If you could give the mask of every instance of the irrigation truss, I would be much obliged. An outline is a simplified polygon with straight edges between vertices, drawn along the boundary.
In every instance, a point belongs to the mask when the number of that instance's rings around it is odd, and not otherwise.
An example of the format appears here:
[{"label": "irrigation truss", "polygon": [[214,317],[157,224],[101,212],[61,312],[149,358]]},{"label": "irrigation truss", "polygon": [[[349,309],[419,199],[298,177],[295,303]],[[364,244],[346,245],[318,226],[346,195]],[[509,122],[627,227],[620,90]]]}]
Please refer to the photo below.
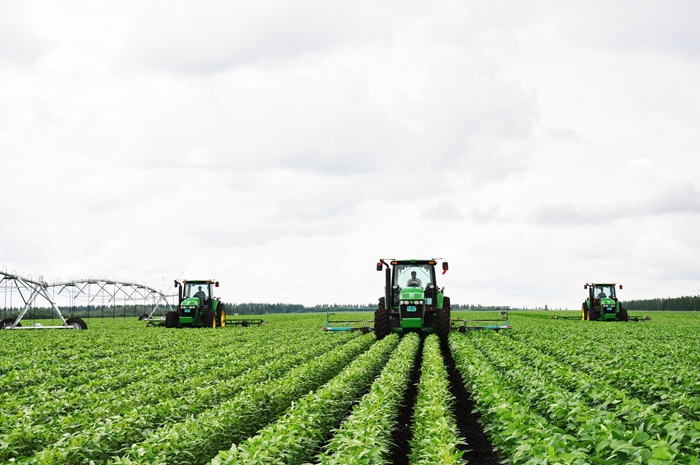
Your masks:
[{"label": "irrigation truss", "polygon": [[[37,278],[20,276],[14,272],[9,272],[3,267],[0,271],[0,314],[2,318],[0,329],[87,329],[86,323],[79,317],[66,318],[64,313],[80,305],[82,310],[86,308],[88,317],[91,307],[94,315],[97,308],[101,308],[104,316],[104,308],[116,308],[119,304],[123,309],[128,305],[138,305],[144,312],[139,319],[151,319],[159,308],[173,309],[170,302],[175,296],[166,294],[149,286],[140,283],[103,278],[70,279],[64,282],[60,280],[45,281],[42,275]],[[40,323],[23,326],[21,322],[32,310],[38,307],[51,312],[51,317],[60,320],[58,325],[44,325]]]}]

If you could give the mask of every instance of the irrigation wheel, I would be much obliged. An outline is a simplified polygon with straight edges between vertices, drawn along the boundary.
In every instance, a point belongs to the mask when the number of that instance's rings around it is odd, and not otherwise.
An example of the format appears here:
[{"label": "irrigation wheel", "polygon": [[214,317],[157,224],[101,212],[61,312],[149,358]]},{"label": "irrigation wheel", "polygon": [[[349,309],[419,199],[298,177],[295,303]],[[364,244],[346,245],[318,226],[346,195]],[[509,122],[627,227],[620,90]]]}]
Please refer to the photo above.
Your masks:
[{"label": "irrigation wheel", "polygon": [[139,317],[139,321],[143,321],[148,319],[148,315],[147,314],[143,314]]},{"label": "irrigation wheel", "polygon": [[215,316],[214,312],[210,310],[205,310],[202,314],[201,320],[203,327],[207,327],[214,328],[216,327],[215,324],[216,323]]},{"label": "irrigation wheel", "polygon": [[87,325],[84,320],[78,317],[71,317],[66,320],[66,323],[70,326],[74,327],[76,329],[87,330]]},{"label": "irrigation wheel", "polygon": [[376,339],[378,340],[382,339],[389,334],[390,330],[389,311],[385,307],[385,298],[383,297],[379,299],[378,307],[375,311],[375,318],[374,327]]},{"label": "irrigation wheel", "polygon": [[[7,318],[0,321],[0,329],[5,329],[5,328],[10,326],[14,323],[15,319],[13,318]],[[21,327],[21,323],[19,323],[18,322],[17,327]]]},{"label": "irrigation wheel", "polygon": [[450,331],[451,323],[451,318],[450,311],[451,313],[450,298],[448,297],[444,297],[443,302],[443,308],[437,310],[435,329],[436,333],[440,339],[446,339]]},{"label": "irrigation wheel", "polygon": [[166,313],[165,320],[165,324],[166,328],[174,328],[178,327],[179,323],[179,317],[178,313],[174,311],[171,311]]}]

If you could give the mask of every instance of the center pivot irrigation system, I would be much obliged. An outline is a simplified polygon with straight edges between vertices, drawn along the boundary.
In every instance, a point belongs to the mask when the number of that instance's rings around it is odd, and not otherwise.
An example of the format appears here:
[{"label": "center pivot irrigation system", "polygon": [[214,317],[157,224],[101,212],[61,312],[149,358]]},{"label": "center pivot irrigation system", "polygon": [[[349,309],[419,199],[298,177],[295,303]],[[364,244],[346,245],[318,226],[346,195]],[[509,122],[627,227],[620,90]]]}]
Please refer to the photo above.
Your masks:
[{"label": "center pivot irrigation system", "polygon": [[[2,305],[2,319],[0,323],[0,329],[13,330],[44,329],[87,329],[87,324],[84,319],[76,316],[66,318],[56,302],[60,300],[67,300],[71,308],[78,301],[86,304],[89,312],[90,306],[116,306],[118,301],[131,304],[140,303],[151,308],[150,313],[144,313],[139,319],[150,320],[158,308],[163,307],[172,309],[167,298],[172,297],[143,284],[101,278],[73,279],[66,282],[58,281],[46,282],[42,275],[36,279],[21,276],[3,269],[0,273],[0,305]],[[22,326],[22,322],[36,306],[38,297],[47,304],[53,316],[59,320],[59,325],[47,325],[36,323]]]}]

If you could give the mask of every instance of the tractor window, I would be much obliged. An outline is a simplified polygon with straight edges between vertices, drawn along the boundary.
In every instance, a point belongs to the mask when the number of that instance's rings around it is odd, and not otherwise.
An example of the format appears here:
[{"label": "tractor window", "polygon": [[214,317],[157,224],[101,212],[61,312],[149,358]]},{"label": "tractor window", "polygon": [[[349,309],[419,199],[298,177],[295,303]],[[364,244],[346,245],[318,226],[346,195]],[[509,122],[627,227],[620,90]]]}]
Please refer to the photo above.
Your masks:
[{"label": "tractor window", "polygon": [[203,302],[209,298],[209,287],[207,284],[199,283],[187,283],[185,287],[185,297],[198,297]]},{"label": "tractor window", "polygon": [[615,298],[615,287],[610,285],[598,285],[593,288],[593,295],[595,299],[608,298]]},{"label": "tractor window", "polygon": [[400,264],[394,266],[393,284],[403,288],[417,287],[424,288],[429,284],[435,283],[433,279],[434,273],[432,265],[404,265]]}]

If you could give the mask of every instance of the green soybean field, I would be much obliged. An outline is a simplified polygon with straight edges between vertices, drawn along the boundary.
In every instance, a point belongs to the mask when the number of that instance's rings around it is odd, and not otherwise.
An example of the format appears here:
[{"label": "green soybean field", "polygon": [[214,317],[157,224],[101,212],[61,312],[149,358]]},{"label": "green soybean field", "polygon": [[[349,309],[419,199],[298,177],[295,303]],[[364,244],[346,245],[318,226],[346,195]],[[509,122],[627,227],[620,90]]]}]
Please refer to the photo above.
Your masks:
[{"label": "green soybean field", "polygon": [[[0,463],[47,464],[620,464],[700,464],[700,312],[655,312],[647,322],[589,322],[550,318],[554,312],[537,312],[511,312],[512,331],[453,331],[445,341],[433,335],[390,335],[377,341],[373,333],[323,332],[325,314],[265,315],[265,326],[170,329],[146,326],[134,319],[91,320],[89,331],[0,331]],[[475,312],[454,312],[456,319]]]}]

